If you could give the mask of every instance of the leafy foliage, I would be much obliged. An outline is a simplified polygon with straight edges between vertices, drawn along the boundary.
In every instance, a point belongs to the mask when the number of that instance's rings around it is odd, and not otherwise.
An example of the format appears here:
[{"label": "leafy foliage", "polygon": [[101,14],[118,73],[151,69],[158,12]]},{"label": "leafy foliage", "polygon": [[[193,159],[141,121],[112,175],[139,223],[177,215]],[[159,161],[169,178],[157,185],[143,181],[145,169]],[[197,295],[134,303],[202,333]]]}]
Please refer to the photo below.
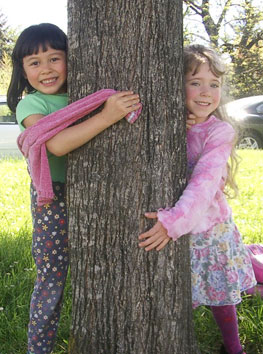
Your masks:
[{"label": "leafy foliage", "polygon": [[[207,42],[223,54],[227,54],[231,62],[228,80],[230,88],[230,96],[233,98],[239,98],[247,96],[261,94],[263,90],[263,43],[262,38],[263,32],[262,28],[263,20],[263,12],[258,8],[253,5],[253,1],[249,0],[244,0],[236,2],[233,0],[219,0],[215,1],[209,0],[184,0],[186,9],[185,14],[185,20],[187,31],[186,35],[192,37],[195,41],[200,39]],[[189,22],[193,19],[199,18],[199,29],[202,28],[204,33],[201,37],[198,30],[193,32],[189,31]]]},{"label": "leafy foliage", "polygon": [[7,21],[5,16],[0,10],[0,61],[2,61],[4,54],[5,53],[10,56],[15,42],[17,36],[15,30],[11,29],[7,25]]},{"label": "leafy foliage", "polygon": [[10,80],[12,70],[11,57],[5,52],[4,51],[2,60],[0,62],[0,94],[6,94]]},{"label": "leafy foliage", "polygon": [[0,94],[6,94],[10,79],[11,73],[11,55],[17,36],[16,30],[10,28],[7,25],[7,21],[5,15],[0,11]]}]

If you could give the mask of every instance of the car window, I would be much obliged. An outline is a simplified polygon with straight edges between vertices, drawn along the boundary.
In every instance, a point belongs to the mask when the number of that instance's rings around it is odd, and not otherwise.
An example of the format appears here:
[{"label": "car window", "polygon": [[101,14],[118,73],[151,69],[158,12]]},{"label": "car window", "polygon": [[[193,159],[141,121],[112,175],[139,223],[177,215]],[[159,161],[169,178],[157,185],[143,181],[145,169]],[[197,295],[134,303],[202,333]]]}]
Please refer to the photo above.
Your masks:
[{"label": "car window", "polygon": [[16,119],[15,114],[12,113],[6,103],[2,103],[1,101],[0,106],[0,124],[16,124]]},{"label": "car window", "polygon": [[259,104],[256,108],[257,113],[263,113],[263,103]]}]

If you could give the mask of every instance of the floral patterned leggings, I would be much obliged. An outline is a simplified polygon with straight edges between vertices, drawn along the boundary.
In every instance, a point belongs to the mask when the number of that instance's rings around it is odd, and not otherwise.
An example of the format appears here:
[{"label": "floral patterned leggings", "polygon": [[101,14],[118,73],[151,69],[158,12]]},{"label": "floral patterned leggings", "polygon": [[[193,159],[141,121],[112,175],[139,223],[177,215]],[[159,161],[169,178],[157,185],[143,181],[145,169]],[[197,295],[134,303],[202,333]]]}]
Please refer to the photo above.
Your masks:
[{"label": "floral patterned leggings", "polygon": [[33,224],[33,231],[32,254],[36,265],[37,273],[37,277],[31,299],[30,310],[30,320],[28,328],[28,352],[36,354],[46,354],[51,353],[54,346],[60,313],[62,303],[63,293],[67,275],[69,259],[68,252],[67,217],[65,198],[64,184],[55,182],[53,186],[55,197],[53,202],[40,207],[36,205],[36,192],[31,185],[31,204]]}]

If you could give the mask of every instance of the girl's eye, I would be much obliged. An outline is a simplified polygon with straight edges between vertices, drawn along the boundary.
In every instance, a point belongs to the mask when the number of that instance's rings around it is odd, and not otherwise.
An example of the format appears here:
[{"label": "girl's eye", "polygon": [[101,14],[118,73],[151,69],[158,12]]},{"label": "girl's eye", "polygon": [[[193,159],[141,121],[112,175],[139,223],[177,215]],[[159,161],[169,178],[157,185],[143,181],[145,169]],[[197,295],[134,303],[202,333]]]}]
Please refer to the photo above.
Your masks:
[{"label": "girl's eye", "polygon": [[194,86],[199,86],[199,82],[192,82],[191,85]]},{"label": "girl's eye", "polygon": [[217,83],[213,84],[210,86],[213,88],[219,88],[219,84],[215,84]]},{"label": "girl's eye", "polygon": [[51,62],[55,62],[59,60],[59,58],[57,57],[53,57],[55,58],[51,58]]},{"label": "girl's eye", "polygon": [[32,61],[30,65],[32,66],[36,66],[40,63],[37,61],[33,61],[33,63]]}]

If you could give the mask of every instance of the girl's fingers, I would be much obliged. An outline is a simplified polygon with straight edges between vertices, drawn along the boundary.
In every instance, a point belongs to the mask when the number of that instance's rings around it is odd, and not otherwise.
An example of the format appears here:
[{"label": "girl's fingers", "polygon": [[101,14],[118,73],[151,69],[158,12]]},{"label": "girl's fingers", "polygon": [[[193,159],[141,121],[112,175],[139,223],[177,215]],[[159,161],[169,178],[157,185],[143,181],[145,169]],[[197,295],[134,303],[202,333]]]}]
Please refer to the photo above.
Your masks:
[{"label": "girl's fingers", "polygon": [[123,101],[125,102],[133,100],[138,100],[139,98],[139,94],[132,94],[130,95],[126,95],[122,97]]},{"label": "girl's fingers", "polygon": [[119,98],[118,100],[119,102],[118,104],[121,106],[129,113],[133,111],[135,111],[141,108],[141,104],[140,102],[139,95],[127,95],[129,96],[124,96]]},{"label": "girl's fingers", "polygon": [[139,234],[139,239],[142,239],[152,237],[157,234],[158,234],[160,230],[159,228],[159,224],[157,222],[153,227],[144,233],[140,235]]},{"label": "girl's fingers", "polygon": [[152,230],[152,229],[150,230],[144,234],[140,235],[139,238],[141,240],[145,240],[139,244],[143,244],[145,246],[149,245],[151,243],[156,240],[159,236],[159,233],[154,231],[153,231],[150,233],[148,232]]},{"label": "girl's fingers", "polygon": [[157,240],[155,237],[151,237],[153,238],[148,239],[145,241],[140,243],[138,247],[145,248],[146,251],[149,251],[155,248],[156,248],[157,252],[158,251],[164,248],[170,240],[170,238],[166,238],[164,239],[161,237],[157,237]]},{"label": "girl's fingers", "polygon": [[148,229],[148,231],[144,233],[139,235],[139,240],[145,239],[153,236],[155,233],[151,228],[149,231]]},{"label": "girl's fingers", "polygon": [[125,105],[127,108],[132,108],[137,105],[141,105],[139,99],[135,99],[137,100],[133,100],[129,102],[126,102]]},{"label": "girl's fingers", "polygon": [[161,223],[159,222],[157,222],[153,227],[144,233],[139,235],[139,240],[145,239],[146,238],[153,237],[155,235],[160,233],[161,231],[162,233],[162,228],[160,228]]},{"label": "girl's fingers", "polygon": [[146,217],[150,219],[154,219],[157,218],[157,212],[146,212],[145,214],[145,218]]},{"label": "girl's fingers", "polygon": [[134,104],[130,106],[126,107],[126,108],[128,112],[129,113],[133,111],[135,111],[141,108],[141,104],[140,103],[138,104]]},{"label": "girl's fingers", "polygon": [[151,241],[147,247],[145,247],[145,250],[148,251],[153,249],[156,248],[156,250],[160,250],[165,247],[165,246],[169,241],[170,239],[165,235],[159,234],[154,237],[146,241]]},{"label": "girl's fingers", "polygon": [[123,97],[129,95],[134,95],[134,92],[132,91],[119,91],[112,96],[114,96],[118,98],[119,97]]},{"label": "girl's fingers", "polygon": [[125,102],[129,102],[133,100],[138,100],[139,98],[139,94],[135,94],[131,92],[127,92],[125,93],[115,94],[115,97],[118,99],[122,100],[122,102],[127,103]]},{"label": "girl's fingers", "polygon": [[138,94],[135,94],[131,91],[123,91],[114,94],[107,99],[114,102],[118,102],[119,104],[130,105],[131,105],[136,102],[139,102],[140,98]]},{"label": "girl's fingers", "polygon": [[[169,242],[170,238],[168,237],[166,229],[165,229],[159,221],[157,221],[155,225],[149,230],[143,234],[139,235],[139,240],[144,240],[138,244],[140,248],[145,248],[146,251],[149,251],[155,248],[157,249],[155,250],[160,250],[165,247],[165,245]],[[157,217],[157,212],[149,212],[145,213],[145,217],[146,217],[150,219],[156,219]]]},{"label": "girl's fingers", "polygon": [[190,125],[194,125],[195,124],[195,120],[193,119],[187,119],[187,124]]},{"label": "girl's fingers", "polygon": [[158,244],[159,245],[161,241],[162,240],[158,239],[156,241],[152,243],[144,249],[147,251],[149,251],[153,249],[157,248]]},{"label": "girl's fingers", "polygon": [[157,230],[156,232],[149,237],[140,237],[144,235],[140,235],[139,239],[144,239],[144,241],[139,244],[142,244],[144,246],[146,246],[156,241],[156,240],[160,240],[161,243],[167,236],[161,232]]},{"label": "girl's fingers", "polygon": [[158,241],[158,235],[154,235],[156,236],[153,236],[149,238],[148,238],[142,242],[140,244],[139,242],[139,247],[148,247],[152,244]]},{"label": "girl's fingers", "polygon": [[122,103],[125,107],[126,108],[133,108],[138,105],[141,106],[140,100],[138,98],[136,99],[128,100]]},{"label": "girl's fingers", "polygon": [[166,239],[162,241],[162,243],[155,249],[158,251],[159,251],[165,247],[170,240],[169,238],[167,239],[166,237]]}]

